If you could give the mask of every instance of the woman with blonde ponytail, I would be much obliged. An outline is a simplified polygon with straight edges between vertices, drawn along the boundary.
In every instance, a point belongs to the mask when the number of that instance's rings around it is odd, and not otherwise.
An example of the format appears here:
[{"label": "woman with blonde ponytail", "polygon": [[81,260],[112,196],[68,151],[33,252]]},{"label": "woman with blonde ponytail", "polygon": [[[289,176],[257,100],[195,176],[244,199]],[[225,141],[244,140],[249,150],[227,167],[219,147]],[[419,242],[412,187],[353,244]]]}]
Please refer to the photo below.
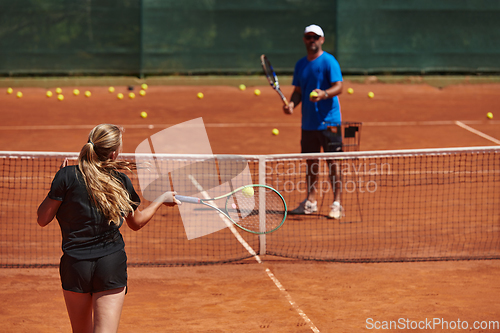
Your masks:
[{"label": "woman with blonde ponytail", "polygon": [[129,162],[117,160],[122,144],[122,131],[116,125],[102,124],[97,126],[90,132],[87,143],[82,147],[78,160],[78,165],[68,166],[66,160],[55,176],[48,195],[38,208],[38,224],[43,227],[47,225],[56,217],[61,228],[63,253],[60,264],[60,272],[63,292],[73,332],[117,332],[127,286],[127,259],[124,249],[124,242],[119,229],[125,220],[131,229],[138,230],[147,224],[162,204],[173,206],[180,203],[175,197],[175,192],[166,192],[143,210],[138,209],[140,199],[130,180],[122,171],[129,171],[135,169],[135,165]]}]

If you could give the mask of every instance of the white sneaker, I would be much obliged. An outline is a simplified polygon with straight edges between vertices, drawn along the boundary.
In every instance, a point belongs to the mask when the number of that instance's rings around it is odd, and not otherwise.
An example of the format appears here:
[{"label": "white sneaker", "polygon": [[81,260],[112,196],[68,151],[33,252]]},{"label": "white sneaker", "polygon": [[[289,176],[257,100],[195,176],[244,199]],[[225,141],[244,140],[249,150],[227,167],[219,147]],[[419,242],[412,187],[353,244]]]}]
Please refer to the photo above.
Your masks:
[{"label": "white sneaker", "polygon": [[299,214],[304,215],[302,214],[308,215],[317,212],[317,202],[312,202],[307,199],[305,199],[297,208],[289,212],[291,214]]},{"label": "white sneaker", "polygon": [[341,219],[339,218],[343,217],[343,209],[339,202],[334,202],[330,207],[331,209],[328,215],[329,218],[337,219]]}]

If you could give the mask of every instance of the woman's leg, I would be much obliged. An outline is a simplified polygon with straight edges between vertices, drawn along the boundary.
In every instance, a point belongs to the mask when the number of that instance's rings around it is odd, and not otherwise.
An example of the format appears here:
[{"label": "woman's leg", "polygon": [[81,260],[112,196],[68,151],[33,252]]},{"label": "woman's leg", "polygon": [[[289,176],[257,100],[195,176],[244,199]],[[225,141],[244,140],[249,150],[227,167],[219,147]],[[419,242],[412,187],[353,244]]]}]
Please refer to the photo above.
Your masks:
[{"label": "woman's leg", "polygon": [[71,323],[72,329],[74,333],[93,333],[92,307],[92,295],[89,293],[80,293],[64,290],[63,290],[66,306]]},{"label": "woman's leg", "polygon": [[125,296],[126,287],[125,287],[99,292],[93,294],[94,320],[94,333],[116,333],[118,329],[121,314]]}]

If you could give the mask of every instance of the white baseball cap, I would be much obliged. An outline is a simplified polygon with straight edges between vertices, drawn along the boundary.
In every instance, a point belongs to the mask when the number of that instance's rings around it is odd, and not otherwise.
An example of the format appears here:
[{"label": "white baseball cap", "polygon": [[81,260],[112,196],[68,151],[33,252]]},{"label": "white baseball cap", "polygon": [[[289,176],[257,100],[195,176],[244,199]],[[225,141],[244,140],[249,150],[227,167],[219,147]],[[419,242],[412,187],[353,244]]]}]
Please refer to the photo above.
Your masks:
[{"label": "white baseball cap", "polygon": [[308,34],[306,33],[312,32],[319,36],[324,37],[324,33],[321,27],[313,24],[314,25],[310,25],[305,28],[304,34]]}]

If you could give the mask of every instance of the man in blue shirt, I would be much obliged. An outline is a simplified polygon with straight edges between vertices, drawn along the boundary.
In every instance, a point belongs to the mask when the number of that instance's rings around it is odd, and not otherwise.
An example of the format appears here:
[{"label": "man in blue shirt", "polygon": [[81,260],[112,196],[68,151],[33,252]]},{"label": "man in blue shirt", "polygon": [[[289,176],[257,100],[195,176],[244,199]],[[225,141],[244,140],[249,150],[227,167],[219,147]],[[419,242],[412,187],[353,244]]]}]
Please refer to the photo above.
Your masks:
[{"label": "man in blue shirt", "polygon": [[[305,28],[303,39],[307,52],[307,56],[301,59],[296,63],[292,82],[294,89],[289,104],[284,106],[285,114],[292,114],[295,106],[302,102],[302,120],[301,153],[320,153],[322,147],[324,152],[338,152],[342,151],[341,120],[341,113],[339,101],[337,96],[342,92],[343,86],[341,70],[337,61],[331,54],[321,49],[324,42],[324,33],[320,26],[310,25]],[[308,192],[307,198],[295,209],[290,213],[297,214],[311,214],[318,211],[316,197],[318,185],[319,160],[307,160],[308,170],[306,180]],[[330,160],[328,160],[329,176],[334,194],[334,201],[327,217],[338,219],[342,217],[342,207],[340,203],[341,182],[340,177],[340,167]]]}]

